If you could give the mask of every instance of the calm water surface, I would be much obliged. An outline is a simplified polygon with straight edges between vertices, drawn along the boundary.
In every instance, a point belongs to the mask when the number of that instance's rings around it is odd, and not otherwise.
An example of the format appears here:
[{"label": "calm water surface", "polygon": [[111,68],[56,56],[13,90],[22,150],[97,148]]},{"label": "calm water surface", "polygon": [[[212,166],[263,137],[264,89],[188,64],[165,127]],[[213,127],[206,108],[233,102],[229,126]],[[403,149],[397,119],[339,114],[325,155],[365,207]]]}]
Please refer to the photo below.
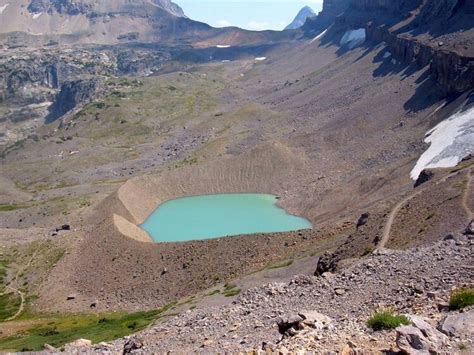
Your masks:
[{"label": "calm water surface", "polygon": [[292,231],[312,228],[310,222],[303,218],[291,215],[276,205],[277,200],[276,196],[265,194],[246,194],[228,194],[195,196],[171,200],[160,205],[142,226],[156,242],[179,242],[193,240],[202,240],[234,235]]}]

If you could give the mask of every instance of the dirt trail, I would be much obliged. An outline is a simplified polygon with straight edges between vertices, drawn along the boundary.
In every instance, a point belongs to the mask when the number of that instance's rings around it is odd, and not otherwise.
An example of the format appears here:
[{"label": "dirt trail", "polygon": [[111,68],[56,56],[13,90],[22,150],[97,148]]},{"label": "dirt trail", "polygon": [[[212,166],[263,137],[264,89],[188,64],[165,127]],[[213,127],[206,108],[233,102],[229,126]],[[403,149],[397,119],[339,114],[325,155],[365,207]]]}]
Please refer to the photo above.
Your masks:
[{"label": "dirt trail", "polygon": [[380,250],[384,249],[389,239],[392,226],[395,219],[395,218],[402,207],[409,201],[423,192],[426,189],[421,189],[411,194],[398,203],[392,210],[390,213],[384,228],[383,235],[381,240],[378,245],[377,244],[376,250]]},{"label": "dirt trail", "polygon": [[[14,315],[6,319],[5,321],[10,321],[14,320],[23,312],[25,305],[25,297],[24,293],[17,288],[14,287],[10,285],[5,288],[13,293],[17,293],[20,297],[21,302],[17,311]],[[39,250],[41,249],[44,244],[44,242],[42,246],[41,244],[35,251],[32,255],[28,262],[23,268],[19,269],[15,275],[15,276],[12,281],[12,284],[17,283],[19,275],[28,269],[32,264],[38,254]],[[3,292],[5,293],[0,293],[0,295],[3,295],[9,293],[7,292]]]},{"label": "dirt trail", "polygon": [[[390,237],[390,233],[395,219],[398,213],[405,204],[411,200],[425,191],[429,186],[415,191],[406,197],[395,206],[390,213],[388,218],[385,224],[383,233],[382,238],[378,245],[377,244],[376,250],[383,250],[385,247]],[[469,207],[467,202],[468,200],[470,187],[472,180],[471,170],[469,170],[467,174],[468,178],[467,185],[465,190],[463,194],[462,203],[463,207],[466,211],[469,218],[469,221],[473,219],[474,214]],[[445,181],[459,173],[460,172],[456,172],[448,175],[438,181],[435,185],[438,185],[445,182]]]},{"label": "dirt trail", "polygon": [[474,219],[474,213],[469,206],[468,201],[470,192],[470,188],[472,184],[472,169],[469,169],[468,173],[467,174],[467,180],[466,187],[463,194],[462,199],[462,205],[466,212],[467,217],[468,215],[468,220],[469,222]]}]

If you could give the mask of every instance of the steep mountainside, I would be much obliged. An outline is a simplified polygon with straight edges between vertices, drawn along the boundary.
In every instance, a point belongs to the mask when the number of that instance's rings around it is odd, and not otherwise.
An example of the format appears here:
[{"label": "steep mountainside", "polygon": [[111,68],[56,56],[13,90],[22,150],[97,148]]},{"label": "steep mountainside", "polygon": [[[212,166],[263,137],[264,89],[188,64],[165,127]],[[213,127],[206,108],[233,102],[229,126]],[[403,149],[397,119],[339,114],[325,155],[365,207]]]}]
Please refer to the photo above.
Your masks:
[{"label": "steep mountainside", "polygon": [[[474,202],[474,124],[474,9],[471,0],[326,0],[319,16],[308,19],[301,30],[252,32],[234,28],[214,29],[181,16],[177,9],[155,1],[19,1],[18,11],[25,19],[23,31],[6,34],[7,44],[0,48],[0,310],[0,352],[59,348],[81,336],[98,343],[78,350],[78,344],[64,347],[66,352],[145,353],[153,352],[222,353],[301,350],[347,354],[394,353],[473,353],[474,311],[452,312],[446,304],[453,290],[473,286]],[[245,192],[269,193],[279,197],[278,204],[289,213],[307,218],[314,228],[300,231],[239,236],[180,243],[154,243],[140,226],[161,203],[187,196]],[[410,316],[410,326],[379,332],[368,327],[367,321],[374,312],[386,309]],[[123,332],[112,331],[114,316],[149,310],[158,311],[123,323]],[[28,36],[28,24],[47,19],[44,29],[68,34]],[[8,23],[10,2],[0,0],[0,11]],[[18,48],[36,41],[50,44],[41,48]],[[136,336],[103,343],[133,332]],[[76,318],[90,315],[90,325]],[[44,315],[62,319],[60,326]],[[63,47],[61,40],[80,43]],[[96,43],[104,30],[104,45]],[[5,312],[13,321],[1,322]]]},{"label": "steep mountainside", "polygon": [[[204,32],[210,30],[209,26],[187,19],[180,7],[168,0],[101,0],[97,1],[87,0],[74,1],[70,0],[20,0],[16,1],[6,0],[0,0],[0,20],[2,24],[0,33],[14,33],[19,32],[34,37],[38,43],[47,40],[51,42],[72,43],[114,43],[128,41],[155,41],[194,35],[198,32]],[[10,35],[10,42],[21,37]]]},{"label": "steep mountainside", "polygon": [[285,28],[286,30],[295,29],[301,28],[305,23],[307,19],[316,15],[315,13],[309,6],[305,6],[305,7],[301,9],[293,21]]}]

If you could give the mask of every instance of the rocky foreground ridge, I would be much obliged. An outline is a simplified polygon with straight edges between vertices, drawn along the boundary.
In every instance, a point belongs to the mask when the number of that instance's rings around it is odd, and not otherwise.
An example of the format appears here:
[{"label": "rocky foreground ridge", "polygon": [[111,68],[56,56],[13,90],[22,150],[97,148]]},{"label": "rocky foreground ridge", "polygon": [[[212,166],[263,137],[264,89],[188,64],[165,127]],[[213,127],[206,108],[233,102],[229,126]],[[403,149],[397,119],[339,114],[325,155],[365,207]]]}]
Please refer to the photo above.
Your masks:
[{"label": "rocky foreground ridge", "polygon": [[[385,250],[373,253],[340,273],[326,273],[319,277],[296,276],[288,283],[269,284],[246,291],[231,305],[221,308],[188,311],[138,334],[108,344],[104,343],[93,346],[77,343],[67,346],[65,351],[77,351],[117,353],[224,353],[271,351],[281,353],[305,351],[344,354],[401,352],[410,354],[459,353],[472,350],[474,345],[474,309],[469,308],[459,312],[450,311],[447,302],[452,291],[461,287],[471,286],[474,275],[473,262],[474,239],[472,235],[448,235],[445,240],[429,247],[403,251]],[[412,323],[392,331],[373,331],[365,324],[374,311],[388,308],[408,316]]]}]

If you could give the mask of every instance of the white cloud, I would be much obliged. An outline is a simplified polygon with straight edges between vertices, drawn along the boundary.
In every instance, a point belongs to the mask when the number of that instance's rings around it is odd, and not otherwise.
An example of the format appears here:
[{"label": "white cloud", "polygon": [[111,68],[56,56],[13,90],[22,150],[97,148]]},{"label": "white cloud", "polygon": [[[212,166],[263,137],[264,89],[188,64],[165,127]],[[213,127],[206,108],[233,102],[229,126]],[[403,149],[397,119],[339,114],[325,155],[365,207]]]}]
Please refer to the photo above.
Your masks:
[{"label": "white cloud", "polygon": [[251,21],[249,23],[248,21],[246,28],[250,30],[255,30],[259,31],[264,30],[271,28],[271,24],[267,22]]},{"label": "white cloud", "polygon": [[218,20],[215,25],[217,26],[215,27],[228,27],[233,25],[227,20],[223,19],[222,20]]}]

